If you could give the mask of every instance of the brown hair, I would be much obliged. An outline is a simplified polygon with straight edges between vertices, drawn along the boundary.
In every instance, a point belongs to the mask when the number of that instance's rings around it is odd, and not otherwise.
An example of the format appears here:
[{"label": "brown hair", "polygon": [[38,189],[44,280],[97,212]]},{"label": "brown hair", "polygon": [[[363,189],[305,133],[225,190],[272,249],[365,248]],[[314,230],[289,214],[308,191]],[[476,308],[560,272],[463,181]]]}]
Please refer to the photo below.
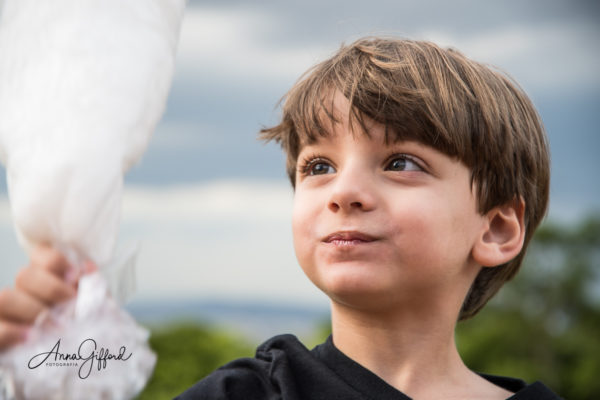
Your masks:
[{"label": "brown hair", "polygon": [[335,90],[344,94],[351,104],[350,118],[359,123],[366,135],[365,117],[385,125],[387,140],[415,140],[460,160],[471,170],[471,182],[476,185],[479,212],[484,214],[493,208],[522,198],[525,203],[525,238],[523,248],[517,257],[505,264],[491,268],[481,268],[464,302],[459,319],[466,319],[476,314],[507,280],[511,279],[519,269],[529,241],[546,212],[549,188],[549,158],[547,142],[541,121],[532,103],[513,80],[490,67],[473,61],[452,49],[443,49],[432,43],[397,39],[365,38],[341,48],[334,56],[309,70],[286,94],[281,124],[261,130],[260,138],[279,142],[287,155],[287,172],[294,187],[297,159],[302,146],[328,134],[330,124],[336,121],[328,101]]}]

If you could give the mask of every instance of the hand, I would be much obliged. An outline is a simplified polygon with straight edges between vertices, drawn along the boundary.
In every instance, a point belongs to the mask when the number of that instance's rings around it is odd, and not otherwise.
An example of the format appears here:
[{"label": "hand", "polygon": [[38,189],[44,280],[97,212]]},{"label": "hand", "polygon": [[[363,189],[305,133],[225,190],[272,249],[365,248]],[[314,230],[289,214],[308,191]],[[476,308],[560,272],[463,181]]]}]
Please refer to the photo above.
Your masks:
[{"label": "hand", "polygon": [[[4,350],[15,344],[24,340],[30,327],[41,312],[57,303],[70,299],[76,294],[79,275],[75,268],[71,266],[63,255],[58,251],[47,245],[39,245],[30,255],[30,263],[18,272],[15,283],[15,288],[5,288],[0,291],[0,350]],[[97,269],[93,263],[87,262],[83,272],[90,272]]]}]

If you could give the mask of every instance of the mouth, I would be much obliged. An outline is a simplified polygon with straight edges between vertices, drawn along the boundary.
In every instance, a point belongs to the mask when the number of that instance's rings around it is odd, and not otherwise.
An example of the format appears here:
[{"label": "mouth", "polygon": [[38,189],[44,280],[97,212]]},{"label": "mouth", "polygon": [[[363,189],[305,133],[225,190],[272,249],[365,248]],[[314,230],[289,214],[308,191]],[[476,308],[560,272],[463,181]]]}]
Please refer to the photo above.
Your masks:
[{"label": "mouth", "polygon": [[338,246],[352,246],[362,244],[370,243],[379,239],[368,234],[358,231],[339,231],[326,236],[323,240],[324,243],[332,244]]}]

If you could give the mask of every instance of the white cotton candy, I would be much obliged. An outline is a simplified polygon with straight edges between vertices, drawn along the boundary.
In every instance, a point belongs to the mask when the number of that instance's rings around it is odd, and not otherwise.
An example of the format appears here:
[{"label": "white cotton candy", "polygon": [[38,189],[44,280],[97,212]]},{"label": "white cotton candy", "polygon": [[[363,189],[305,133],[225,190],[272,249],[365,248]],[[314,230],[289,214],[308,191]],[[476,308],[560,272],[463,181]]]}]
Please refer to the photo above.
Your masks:
[{"label": "white cotton candy", "polygon": [[[123,175],[143,154],[150,136],[163,113],[173,72],[175,52],[185,0],[4,0],[0,23],[0,160],[5,164],[12,214],[19,241],[28,250],[39,243],[49,243],[65,252],[77,266],[85,259],[92,259],[103,272],[116,269],[114,250],[119,226]],[[110,292],[93,290],[88,286],[80,288],[77,301],[52,311],[53,328],[49,330],[47,322],[37,324],[27,344],[1,357],[0,364],[10,367],[17,389],[37,399],[34,393],[45,393],[45,398],[78,399],[77,388],[87,388],[85,399],[127,399],[142,387],[152,371],[153,357],[147,348],[145,332],[114,303]],[[109,366],[98,373],[92,382],[65,375],[64,380],[52,380],[57,369],[47,369],[44,379],[33,379],[27,366],[12,361],[26,358],[36,346],[35,340],[46,345],[58,336],[72,339],[84,331],[107,347],[124,345],[119,341],[128,340],[139,348],[133,357],[146,357],[141,364],[128,360],[124,369]],[[74,306],[87,303],[87,312],[74,318]],[[104,287],[108,284],[99,274],[94,284]]]},{"label": "white cotton candy", "polygon": [[183,0],[5,0],[0,25],[0,157],[7,167],[9,191],[15,224],[25,246],[44,241],[73,246],[81,256],[89,256],[101,265],[111,258],[118,224],[123,173],[140,158],[163,111],[173,71],[175,49],[184,5]]}]

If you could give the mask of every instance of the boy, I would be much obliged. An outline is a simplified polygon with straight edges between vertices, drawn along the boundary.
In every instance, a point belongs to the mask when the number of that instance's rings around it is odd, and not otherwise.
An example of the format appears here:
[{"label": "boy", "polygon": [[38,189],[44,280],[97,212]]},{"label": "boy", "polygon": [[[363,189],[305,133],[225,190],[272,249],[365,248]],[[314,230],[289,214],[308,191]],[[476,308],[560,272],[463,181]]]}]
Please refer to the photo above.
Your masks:
[{"label": "boy", "polygon": [[292,336],[277,336],[258,347],[256,358],[236,360],[216,371],[181,395],[178,399],[550,399],[559,398],[539,382],[529,386],[517,379],[478,375],[463,365],[453,339],[456,321],[474,316],[519,268],[528,243],[546,211],[549,186],[549,153],[541,122],[529,99],[508,78],[451,50],[444,50],[430,43],[376,38],[359,40],[310,70],[287,94],[280,125],[261,131],[262,139],[279,141],[287,155],[287,171],[294,189],[293,233],[296,255],[305,273],[331,300],[332,335],[327,342],[309,351]]},{"label": "boy", "polygon": [[453,340],[456,321],[474,316],[508,279],[518,271],[526,247],[547,208],[549,179],[548,149],[541,122],[528,98],[506,77],[455,52],[424,42],[387,39],[363,39],[343,48],[335,55],[314,68],[288,92],[280,125],[262,131],[262,139],[279,141],[287,155],[287,171],[295,191],[293,218],[294,245],[299,263],[311,281],[331,298],[332,334],[326,342],[310,351],[291,335],[273,337],[258,348],[255,359],[238,359],[217,370],[177,398],[189,399],[558,399],[543,383],[526,384],[519,380],[475,374],[463,364]]}]

